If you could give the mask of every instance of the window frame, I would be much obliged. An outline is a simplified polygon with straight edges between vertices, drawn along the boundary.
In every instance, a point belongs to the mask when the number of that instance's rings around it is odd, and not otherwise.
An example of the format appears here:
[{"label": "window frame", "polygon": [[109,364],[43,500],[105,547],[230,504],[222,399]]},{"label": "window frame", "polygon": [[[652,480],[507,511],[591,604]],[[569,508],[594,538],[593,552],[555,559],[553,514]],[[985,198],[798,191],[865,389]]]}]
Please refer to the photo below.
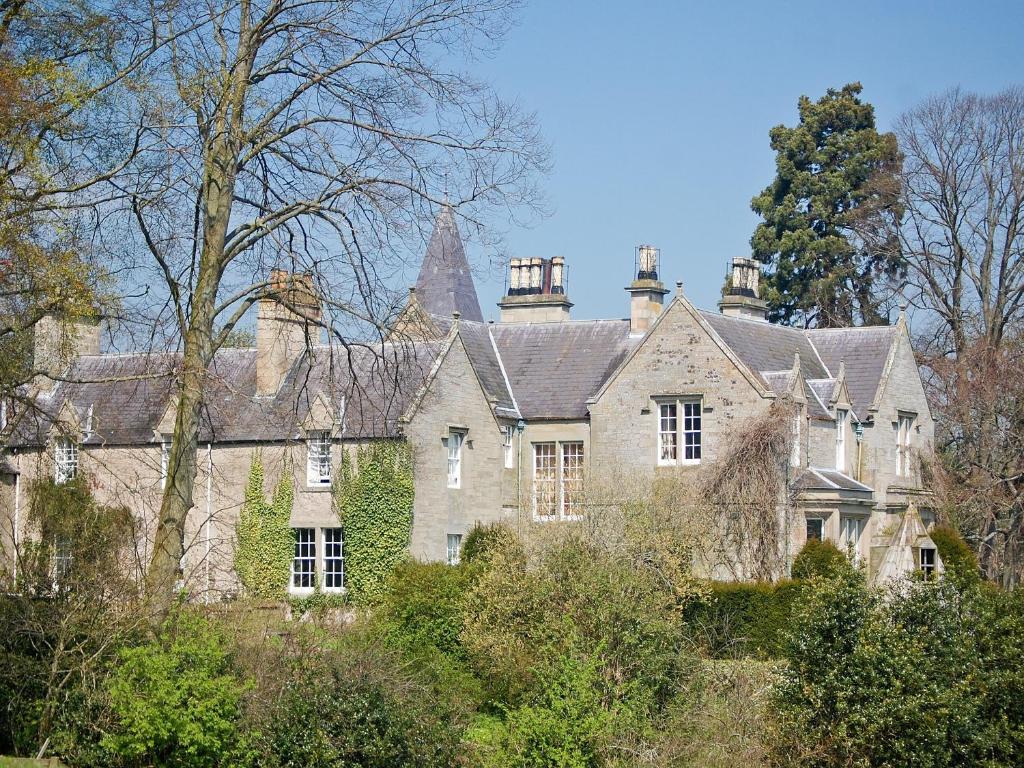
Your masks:
[{"label": "window frame", "polygon": [[[321,548],[319,559],[320,577],[318,581],[321,591],[326,592],[336,593],[345,591],[344,528],[339,526],[331,526],[319,528]],[[332,585],[328,583],[336,576],[340,576],[340,584]],[[338,537],[337,541],[327,541],[330,533],[332,537],[336,531]],[[329,562],[338,564],[338,570],[331,570],[328,566]],[[337,547],[337,554],[330,554],[330,547]]]},{"label": "window frame", "polygon": [[463,430],[450,429],[446,439],[447,457],[447,489],[462,489],[462,474],[463,454],[467,432]]},{"label": "window frame", "polygon": [[851,543],[849,537],[850,529],[853,528],[856,535],[856,539],[852,544],[852,550],[855,563],[860,563],[863,558],[861,552],[861,543],[866,530],[867,518],[854,515],[840,515],[840,532],[839,543],[841,551],[845,554],[851,550]]},{"label": "window frame", "polygon": [[[809,541],[814,540],[821,542],[825,541],[825,517],[805,517],[805,543]],[[813,538],[809,535],[810,529],[810,524],[813,522],[817,522],[819,529],[819,537]]]},{"label": "window frame", "polygon": [[461,560],[461,549],[463,537],[463,533],[446,533],[446,564],[450,566],[456,566],[460,564]]},{"label": "window frame", "polygon": [[54,482],[59,486],[77,478],[79,464],[79,454],[80,450],[78,444],[70,438],[60,437],[54,441]]},{"label": "window frame", "polygon": [[[310,526],[300,526],[291,528],[294,540],[293,560],[290,567],[289,588],[289,594],[309,594],[316,591],[318,584],[318,567],[317,552],[318,528]],[[311,562],[311,567],[307,570],[298,570],[296,565],[300,562]],[[307,577],[308,575],[310,583],[305,585],[296,583],[296,579]],[[308,532],[310,536],[309,540],[303,540],[303,534]],[[302,546],[306,547],[304,555]]]},{"label": "window frame", "polygon": [[171,446],[171,437],[162,434],[160,444],[160,448],[161,454],[160,458],[161,466],[161,490],[166,489],[166,486],[169,474],[169,457]]},{"label": "window frame", "polygon": [[837,472],[846,473],[846,434],[849,417],[849,410],[842,408],[836,408],[835,461],[835,467]]},{"label": "window frame", "polygon": [[790,467],[798,467],[802,466],[801,461],[802,457],[801,446],[802,421],[803,415],[799,407],[794,414],[792,422],[793,440],[790,457]]},{"label": "window frame", "polygon": [[896,453],[896,476],[905,478],[910,476],[910,464],[911,436],[916,418],[914,414],[899,411],[897,415],[897,423],[896,436],[897,440]]},{"label": "window frame", "polygon": [[[540,441],[531,443],[532,478],[531,495],[533,516],[535,520],[553,520],[559,517],[560,504],[559,491],[560,465],[558,443],[557,441]],[[546,486],[550,482],[550,507],[552,511],[548,514],[543,514],[539,512],[540,505],[539,482],[543,482]],[[550,460],[551,477],[538,478],[539,460],[541,457],[537,450],[542,448],[551,450],[550,455],[542,456],[546,460]],[[548,466],[543,467],[547,472]]]},{"label": "window frame", "polygon": [[[580,440],[558,442],[558,456],[559,460],[558,477],[559,501],[558,506],[561,518],[565,520],[580,518],[579,508],[582,500],[578,497],[582,495],[585,471],[585,450],[584,441]],[[569,478],[569,482],[577,484],[572,489],[567,488],[566,465],[567,459],[571,459],[574,477]],[[575,455],[569,456],[569,450],[579,449]]]},{"label": "window frame", "polygon": [[[929,580],[935,577],[937,573],[937,549],[934,547],[920,547],[918,551],[918,566],[920,571],[924,574],[924,578]],[[925,563],[925,552],[929,553],[930,563]]]},{"label": "window frame", "polygon": [[[306,466],[307,471],[306,478],[307,487],[313,488],[331,485],[333,474],[333,465],[332,448],[333,438],[330,430],[309,430],[306,434],[306,451],[307,455]],[[326,465],[327,472],[326,477],[323,472]]]},{"label": "window frame", "polygon": [[[670,398],[656,398],[656,452],[657,466],[695,466],[700,464],[703,458],[703,395],[695,395]],[[666,451],[672,455],[665,457]]]},{"label": "window frame", "polygon": [[513,447],[514,441],[515,425],[505,425],[502,430],[503,434],[503,457],[505,469],[513,469],[515,465]]}]

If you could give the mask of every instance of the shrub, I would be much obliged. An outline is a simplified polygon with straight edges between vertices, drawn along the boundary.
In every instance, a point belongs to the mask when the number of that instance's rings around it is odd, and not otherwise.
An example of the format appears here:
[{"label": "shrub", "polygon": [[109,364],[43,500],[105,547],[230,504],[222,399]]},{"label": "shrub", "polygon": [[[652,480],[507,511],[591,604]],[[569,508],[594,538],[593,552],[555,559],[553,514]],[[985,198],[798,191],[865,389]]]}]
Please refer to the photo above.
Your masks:
[{"label": "shrub", "polygon": [[979,564],[975,554],[956,529],[947,525],[936,525],[930,532],[930,537],[935,544],[947,574],[953,578],[966,582],[978,582],[981,577]]},{"label": "shrub", "polygon": [[275,690],[259,692],[256,716],[260,729],[258,740],[262,765],[268,768],[391,768],[395,766],[415,766],[419,768],[446,768],[454,764],[460,726],[447,709],[404,666],[395,655],[358,641],[331,648],[322,645],[281,656],[276,663],[283,673]]},{"label": "shrub", "polygon": [[131,766],[155,765],[189,767],[246,765],[251,757],[242,726],[242,698],[246,685],[233,674],[227,641],[215,625],[189,611],[182,611],[170,619],[158,639],[148,644],[121,649],[119,663],[107,685],[115,725],[101,742],[112,763]]},{"label": "shrub", "polygon": [[794,579],[810,579],[816,577],[831,577],[840,571],[850,569],[850,564],[846,555],[831,542],[812,539],[807,542],[794,559],[791,572]]},{"label": "shrub", "polygon": [[797,581],[783,581],[776,583],[750,582],[711,582],[709,595],[704,599],[690,605],[684,615],[691,632],[706,654],[716,658],[777,658],[781,656],[794,605],[802,588],[802,583]]},{"label": "shrub", "polygon": [[470,564],[489,560],[494,554],[501,552],[507,555],[521,553],[522,549],[522,544],[516,533],[507,526],[501,523],[492,523],[485,525],[477,523],[465,537],[462,543],[461,558],[462,562]]},{"label": "shrub", "polygon": [[253,457],[237,527],[237,542],[235,552],[235,569],[247,595],[260,599],[273,599],[283,597],[286,593],[290,569],[295,545],[290,523],[294,497],[293,481],[290,464],[286,461],[283,473],[269,502],[264,493],[264,474],[261,455],[257,450]]}]

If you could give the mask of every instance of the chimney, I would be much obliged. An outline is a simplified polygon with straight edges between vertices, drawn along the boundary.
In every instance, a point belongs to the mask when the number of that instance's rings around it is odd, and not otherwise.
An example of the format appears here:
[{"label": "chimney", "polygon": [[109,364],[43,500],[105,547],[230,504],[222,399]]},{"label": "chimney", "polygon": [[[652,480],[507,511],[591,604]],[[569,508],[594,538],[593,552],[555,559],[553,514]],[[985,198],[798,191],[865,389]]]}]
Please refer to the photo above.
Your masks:
[{"label": "chimney", "polygon": [[33,367],[39,376],[35,384],[41,388],[47,384],[43,379],[59,375],[64,372],[76,357],[84,355],[98,355],[100,350],[100,329],[98,316],[69,318],[53,313],[46,313],[36,324],[33,329]]},{"label": "chimney", "polygon": [[635,254],[634,274],[636,278],[626,289],[630,296],[630,334],[643,334],[649,329],[662,310],[664,297],[669,291],[659,279],[658,273],[660,257],[660,250],[651,245],[644,244],[637,247]]},{"label": "chimney", "polygon": [[720,312],[725,315],[745,318],[767,322],[767,303],[759,298],[759,288],[760,266],[754,259],[737,257],[733,259],[731,275],[719,303]]},{"label": "chimney", "polygon": [[534,258],[511,259],[507,293],[498,304],[501,311],[501,322],[555,322],[569,320],[572,304],[567,297],[567,268],[563,257],[557,256],[550,259]]},{"label": "chimney", "polygon": [[314,291],[312,277],[308,274],[292,274],[284,270],[273,269],[270,278],[272,295],[259,301],[257,325],[257,353],[256,386],[257,395],[275,395],[295,361],[308,347],[319,340],[320,307]]}]

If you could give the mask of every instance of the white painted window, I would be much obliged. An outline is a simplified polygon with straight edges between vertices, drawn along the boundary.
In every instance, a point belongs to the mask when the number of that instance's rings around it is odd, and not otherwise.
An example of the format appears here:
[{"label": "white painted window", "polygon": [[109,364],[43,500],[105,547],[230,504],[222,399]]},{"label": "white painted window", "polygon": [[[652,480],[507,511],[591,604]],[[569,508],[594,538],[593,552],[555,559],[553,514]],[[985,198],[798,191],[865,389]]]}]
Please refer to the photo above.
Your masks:
[{"label": "white painted window", "polygon": [[584,446],[582,441],[561,442],[561,473],[560,484],[562,517],[574,517],[581,512],[584,474]]},{"label": "white painted window", "polygon": [[463,447],[465,439],[465,433],[457,431],[450,431],[447,439],[448,461],[447,486],[456,489],[461,488],[461,476]]},{"label": "white painted window", "polygon": [[455,534],[449,533],[447,536],[447,548],[446,561],[448,565],[459,565],[461,554],[462,534]]},{"label": "white painted window", "polygon": [[852,553],[854,557],[855,562],[859,562],[861,558],[860,548],[861,544],[861,539],[865,526],[866,521],[862,518],[849,516],[843,516],[841,519],[840,549],[845,553]]},{"label": "white painted window", "polygon": [[558,484],[557,480],[558,464],[555,442],[533,443],[534,460],[533,465],[533,505],[535,518],[552,518],[558,514]]},{"label": "white painted window", "polygon": [[658,465],[699,464],[702,456],[702,402],[698,397],[681,401],[660,403],[658,407]]},{"label": "white painted window", "polygon": [[6,430],[8,423],[8,404],[7,400],[0,400],[0,431]]},{"label": "white painted window", "polygon": [[316,586],[316,528],[294,528],[293,533],[295,545],[292,567],[291,590],[299,592],[313,590]]},{"label": "white painted window", "polygon": [[331,446],[331,433],[327,431],[312,431],[307,434],[307,485],[316,486],[330,484],[332,475]]},{"label": "white painted window", "polygon": [[658,442],[658,464],[663,465],[675,465],[678,460],[678,405],[674,403],[659,403]]},{"label": "white painted window", "polygon": [[161,442],[161,489],[166,488],[166,484],[169,472],[169,459],[171,442],[169,437],[164,436]]},{"label": "white painted window", "polygon": [[65,536],[58,536],[54,538],[51,560],[51,570],[54,587],[59,587],[64,585],[71,575],[73,559],[70,540]]},{"label": "white painted window", "polygon": [[846,436],[848,420],[848,411],[843,409],[836,409],[836,434],[835,457],[835,466],[838,471],[842,472],[846,472]]},{"label": "white painted window", "polygon": [[793,416],[792,429],[793,434],[792,437],[793,441],[791,451],[790,462],[791,466],[796,467],[801,466],[801,427],[802,415],[799,409]]},{"label": "white painted window", "polygon": [[933,577],[936,571],[936,549],[924,547],[919,550],[919,567],[927,579]]},{"label": "white painted window", "polygon": [[910,472],[911,444],[911,439],[914,417],[907,414],[899,414],[897,424],[897,449],[896,453],[897,461],[897,475],[901,477],[909,476]]},{"label": "white painted window", "polygon": [[343,541],[343,528],[322,528],[322,582],[324,591],[342,591],[344,587],[344,564]]},{"label": "white painted window", "polygon": [[824,519],[820,518],[806,518],[806,540],[809,541],[813,540],[821,542],[824,538]]},{"label": "white painted window", "polygon": [[83,432],[84,439],[87,440],[92,436],[94,428],[94,408],[93,404],[90,404],[87,409],[85,417]]},{"label": "white painted window", "polygon": [[55,443],[55,472],[54,479],[57,484],[62,484],[75,478],[78,467],[78,445],[70,439],[60,438]]},{"label": "white painted window", "polygon": [[503,427],[503,444],[504,466],[507,470],[514,467],[513,437],[515,430],[515,425],[507,425]]}]

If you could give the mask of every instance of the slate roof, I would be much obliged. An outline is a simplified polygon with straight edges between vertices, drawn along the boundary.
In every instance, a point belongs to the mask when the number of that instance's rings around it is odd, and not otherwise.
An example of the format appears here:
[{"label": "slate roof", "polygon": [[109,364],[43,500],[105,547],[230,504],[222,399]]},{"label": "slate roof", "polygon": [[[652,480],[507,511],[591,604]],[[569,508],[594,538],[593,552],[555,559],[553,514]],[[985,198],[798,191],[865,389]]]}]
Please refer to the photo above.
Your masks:
[{"label": "slate roof", "polygon": [[438,214],[416,283],[416,297],[420,305],[428,314],[449,318],[458,310],[464,320],[482,322],[483,318],[471,273],[452,208],[446,204]]},{"label": "slate roof", "polygon": [[839,471],[832,469],[809,467],[798,474],[791,483],[793,488],[799,490],[841,490],[868,493],[874,493],[872,488]]},{"label": "slate roof", "polygon": [[[200,441],[226,442],[270,441],[301,437],[302,424],[320,393],[331,400],[330,406],[339,408],[344,397],[346,437],[388,437],[396,435],[398,422],[429,373],[444,342],[420,342],[314,348],[312,359],[306,354],[297,359],[275,397],[256,397],[256,349],[223,349],[218,352],[211,367],[205,406],[201,415]],[[63,378],[74,380],[58,383],[52,394],[39,400],[41,414],[26,414],[11,441],[12,446],[43,443],[66,403],[73,407],[83,428],[87,411],[92,406],[92,432],[82,443],[117,445],[152,443],[170,401],[180,360],[180,353],[156,353],[152,354],[87,356],[79,358]]]},{"label": "slate roof", "polygon": [[629,320],[587,320],[543,323],[501,323],[492,325],[491,330],[520,410],[524,419],[582,419],[588,416],[587,402],[618,367],[631,349],[639,343],[641,338],[629,335]]},{"label": "slate roof", "polygon": [[811,342],[802,330],[744,318],[723,315],[707,311],[700,311],[703,317],[723,340],[747,366],[756,372],[765,371],[787,371],[793,368],[795,355],[800,354],[801,373],[804,378],[822,378],[830,375],[819,359]]},{"label": "slate roof", "polygon": [[460,320],[459,333],[485,394],[495,407],[504,411],[503,415],[519,417],[513,394],[508,388],[490,330],[491,326],[484,323],[468,322]]},{"label": "slate roof", "polygon": [[894,326],[871,326],[867,327],[832,329],[814,329],[806,331],[807,337],[813,344],[833,376],[838,375],[840,361],[845,361],[847,389],[854,409],[860,418],[866,418],[867,412],[874,400],[890,350],[899,330]]}]

